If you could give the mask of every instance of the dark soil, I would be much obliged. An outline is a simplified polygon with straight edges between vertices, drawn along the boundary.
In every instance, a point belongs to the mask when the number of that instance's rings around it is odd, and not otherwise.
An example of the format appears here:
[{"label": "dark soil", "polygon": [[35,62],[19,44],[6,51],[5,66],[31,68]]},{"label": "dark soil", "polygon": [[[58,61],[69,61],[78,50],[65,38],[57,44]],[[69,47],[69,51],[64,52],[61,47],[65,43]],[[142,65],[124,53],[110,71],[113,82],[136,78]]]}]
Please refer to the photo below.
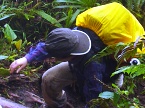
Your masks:
[{"label": "dark soil", "polygon": [[[2,77],[0,77],[0,92],[1,96],[11,100],[17,103],[21,104],[30,108],[39,108],[44,101],[41,92],[41,77],[44,72],[45,72],[46,68],[50,68],[50,66],[46,66],[46,63],[38,72],[31,75],[32,76],[27,76],[23,74],[13,74],[4,78]],[[83,108],[83,107],[85,104],[83,100],[77,91],[76,88],[69,86],[65,88],[64,88],[66,92],[68,100],[68,102],[72,104],[74,107],[75,108]],[[42,64],[40,64],[38,65],[35,63],[36,68],[38,66]],[[31,96],[32,93],[32,98]],[[36,96],[33,96],[34,95]],[[36,97],[38,98],[35,98]]]},{"label": "dark soil", "polygon": [[[10,79],[12,79],[5,83],[1,84],[0,85],[0,92],[1,96],[11,100],[17,103],[23,104],[25,106],[32,108],[39,108],[41,104],[41,102],[39,102],[39,100],[43,100],[42,97],[40,84],[40,80],[39,78],[34,80],[28,79],[30,78],[24,78],[24,77],[22,78],[18,73],[17,75],[13,75],[13,79],[12,78],[11,76]],[[82,108],[84,106],[84,102],[81,99],[81,95],[80,97],[78,93],[74,91],[72,87],[69,86],[65,88],[68,98],[69,103],[73,104],[74,108]],[[33,100],[34,99],[30,99],[29,94],[27,92],[37,95],[39,97],[38,100],[38,101]],[[29,96],[29,100],[28,98]]]}]

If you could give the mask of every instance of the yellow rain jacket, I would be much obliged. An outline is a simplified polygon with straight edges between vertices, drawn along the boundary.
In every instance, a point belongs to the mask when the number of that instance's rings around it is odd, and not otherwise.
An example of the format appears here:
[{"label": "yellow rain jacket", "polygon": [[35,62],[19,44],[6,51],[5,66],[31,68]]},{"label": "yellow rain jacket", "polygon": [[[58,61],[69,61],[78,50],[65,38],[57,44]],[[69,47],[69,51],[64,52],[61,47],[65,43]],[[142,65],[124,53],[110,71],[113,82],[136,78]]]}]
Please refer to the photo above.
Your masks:
[{"label": "yellow rain jacket", "polygon": [[126,43],[135,42],[138,37],[138,36],[142,36],[145,34],[144,29],[142,26],[132,13],[127,10],[124,6],[118,3],[114,2],[108,4],[95,7],[89,9],[82,13],[77,16],[76,21],[76,26],[79,26],[91,29],[92,30],[97,34],[106,45],[111,45],[120,42]]}]

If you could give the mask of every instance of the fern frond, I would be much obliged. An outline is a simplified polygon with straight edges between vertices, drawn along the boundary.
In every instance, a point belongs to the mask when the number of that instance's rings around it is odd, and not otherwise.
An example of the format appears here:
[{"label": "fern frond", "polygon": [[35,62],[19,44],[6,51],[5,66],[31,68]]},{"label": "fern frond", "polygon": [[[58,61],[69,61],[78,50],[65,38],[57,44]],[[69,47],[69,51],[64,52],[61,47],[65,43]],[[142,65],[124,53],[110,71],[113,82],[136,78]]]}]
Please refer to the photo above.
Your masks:
[{"label": "fern frond", "polygon": [[118,70],[112,73],[111,77],[117,74],[122,73],[127,74],[131,77],[133,78],[137,77],[141,75],[145,75],[145,70],[144,72],[145,68],[145,64],[140,64],[140,65],[126,66],[125,66],[118,68]]}]

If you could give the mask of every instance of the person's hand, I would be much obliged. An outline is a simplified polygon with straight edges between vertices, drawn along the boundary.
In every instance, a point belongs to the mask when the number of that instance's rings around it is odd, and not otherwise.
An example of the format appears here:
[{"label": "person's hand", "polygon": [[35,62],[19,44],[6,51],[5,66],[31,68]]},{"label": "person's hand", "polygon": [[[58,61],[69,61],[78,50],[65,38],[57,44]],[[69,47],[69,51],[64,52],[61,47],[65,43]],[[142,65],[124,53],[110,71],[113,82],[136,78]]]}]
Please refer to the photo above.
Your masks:
[{"label": "person's hand", "polygon": [[22,69],[26,67],[27,63],[28,63],[26,58],[24,57],[19,59],[18,59],[11,63],[10,68],[10,73],[14,73],[15,70],[17,74],[18,73],[22,70]]}]

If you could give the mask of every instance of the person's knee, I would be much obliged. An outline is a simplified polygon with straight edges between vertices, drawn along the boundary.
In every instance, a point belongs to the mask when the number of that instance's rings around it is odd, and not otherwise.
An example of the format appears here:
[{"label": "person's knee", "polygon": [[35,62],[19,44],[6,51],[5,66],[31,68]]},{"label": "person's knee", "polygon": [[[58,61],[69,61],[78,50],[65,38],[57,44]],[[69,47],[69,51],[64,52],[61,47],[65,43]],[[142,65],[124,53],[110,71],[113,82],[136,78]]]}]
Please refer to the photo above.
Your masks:
[{"label": "person's knee", "polygon": [[53,74],[52,76],[51,72],[47,71],[42,75],[42,83],[46,84],[45,83],[47,84],[51,82],[53,78]]}]

